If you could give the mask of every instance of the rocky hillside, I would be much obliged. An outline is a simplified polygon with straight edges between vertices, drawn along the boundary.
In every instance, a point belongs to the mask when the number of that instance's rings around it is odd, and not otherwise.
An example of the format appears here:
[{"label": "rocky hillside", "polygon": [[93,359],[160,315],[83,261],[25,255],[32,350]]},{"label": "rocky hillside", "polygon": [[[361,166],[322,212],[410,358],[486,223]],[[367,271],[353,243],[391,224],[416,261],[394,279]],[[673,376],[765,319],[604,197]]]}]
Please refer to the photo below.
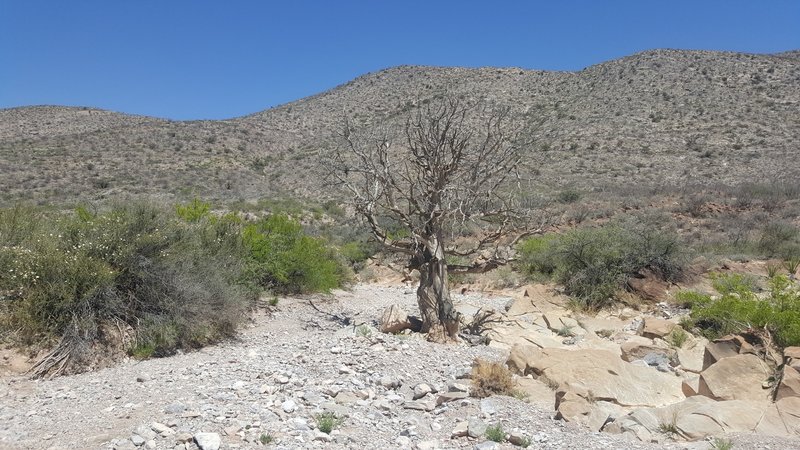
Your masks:
[{"label": "rocky hillside", "polygon": [[334,136],[341,127],[344,114],[364,128],[379,123],[397,123],[410,111],[444,93],[466,98],[482,98],[511,108],[513,120],[529,129],[535,142],[529,152],[532,171],[544,191],[566,186],[597,189],[628,185],[735,184],[757,180],[793,180],[800,171],[797,155],[800,138],[800,51],[769,55],[698,51],[654,50],[592,66],[578,72],[549,72],[509,68],[454,68],[403,66],[368,74],[329,91],[245,117],[221,121],[176,122],[84,108],[31,107],[0,110],[0,203],[29,199],[46,202],[62,200],[93,200],[123,194],[148,194],[183,197],[197,195],[224,200],[247,199],[285,194],[320,195],[319,154],[336,145]]}]

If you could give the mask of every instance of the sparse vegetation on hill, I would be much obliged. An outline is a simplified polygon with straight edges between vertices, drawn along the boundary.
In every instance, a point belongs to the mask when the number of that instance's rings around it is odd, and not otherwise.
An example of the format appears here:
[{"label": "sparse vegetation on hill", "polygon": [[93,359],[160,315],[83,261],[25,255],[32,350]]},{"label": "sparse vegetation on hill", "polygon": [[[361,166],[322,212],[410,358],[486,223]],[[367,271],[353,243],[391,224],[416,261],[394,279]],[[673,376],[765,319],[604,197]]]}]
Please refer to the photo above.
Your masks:
[{"label": "sparse vegetation on hill", "polygon": [[226,202],[287,194],[324,197],[317,157],[333,148],[343,112],[353,119],[354,126],[360,130],[385,121],[398,123],[409,113],[445,94],[507,106],[513,123],[531,128],[534,145],[526,168],[539,180],[529,188],[547,194],[569,188],[576,192],[614,192],[629,186],[637,189],[639,197],[651,187],[709,186],[793,180],[800,171],[795,149],[800,132],[800,60],[794,57],[703,51],[654,50],[593,66],[578,72],[547,72],[509,68],[483,68],[477,69],[405,66],[368,74],[327,92],[241,118],[222,121],[179,122],[119,114],[87,108],[37,107],[0,110],[0,172],[8,175],[0,180],[1,203],[10,204],[21,199],[40,201],[92,201],[127,193],[155,194],[186,200],[196,195]]},{"label": "sparse vegetation on hill", "polygon": [[653,219],[634,218],[630,220],[617,221],[598,227],[583,227],[573,229],[561,234],[549,234],[530,238],[521,243],[518,266],[531,275],[546,275],[563,284],[567,293],[575,298],[583,308],[597,309],[607,305],[614,299],[617,292],[625,289],[629,278],[647,270],[663,280],[672,281],[680,278],[685,262],[682,245],[675,231]]}]

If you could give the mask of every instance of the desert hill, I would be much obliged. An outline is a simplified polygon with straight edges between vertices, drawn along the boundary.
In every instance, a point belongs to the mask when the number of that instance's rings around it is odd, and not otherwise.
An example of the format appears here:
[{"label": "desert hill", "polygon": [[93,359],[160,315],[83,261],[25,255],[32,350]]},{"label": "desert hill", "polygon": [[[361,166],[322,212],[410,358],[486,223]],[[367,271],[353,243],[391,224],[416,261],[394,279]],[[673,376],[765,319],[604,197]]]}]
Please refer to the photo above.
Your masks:
[{"label": "desert hill", "polygon": [[318,170],[319,154],[333,147],[345,114],[362,128],[381,123],[400,123],[408,112],[443,94],[490,101],[511,108],[513,121],[528,126],[535,143],[530,147],[531,167],[543,193],[567,187],[601,190],[631,186],[678,186],[683,184],[734,185],[747,182],[792,180],[800,171],[797,155],[800,138],[800,51],[769,55],[703,51],[654,50],[592,66],[577,72],[550,72],[510,68],[468,68],[400,66],[362,76],[326,92],[240,118],[217,121],[173,121],[115,113],[96,109],[47,106],[0,109],[0,202],[6,204],[25,199],[43,202],[93,200],[124,194],[148,194],[178,199],[195,195],[225,201],[281,195],[319,196],[322,192]]}]

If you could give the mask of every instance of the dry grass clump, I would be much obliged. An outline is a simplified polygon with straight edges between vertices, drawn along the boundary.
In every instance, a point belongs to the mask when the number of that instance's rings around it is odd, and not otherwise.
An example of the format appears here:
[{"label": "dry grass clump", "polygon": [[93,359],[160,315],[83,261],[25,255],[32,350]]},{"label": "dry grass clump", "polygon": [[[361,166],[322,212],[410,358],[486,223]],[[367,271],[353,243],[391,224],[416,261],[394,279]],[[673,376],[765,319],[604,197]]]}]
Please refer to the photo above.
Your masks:
[{"label": "dry grass clump", "polygon": [[508,368],[500,363],[487,361],[482,359],[476,359],[473,364],[471,375],[472,385],[471,396],[479,398],[484,398],[493,395],[513,395],[513,385],[512,374]]}]

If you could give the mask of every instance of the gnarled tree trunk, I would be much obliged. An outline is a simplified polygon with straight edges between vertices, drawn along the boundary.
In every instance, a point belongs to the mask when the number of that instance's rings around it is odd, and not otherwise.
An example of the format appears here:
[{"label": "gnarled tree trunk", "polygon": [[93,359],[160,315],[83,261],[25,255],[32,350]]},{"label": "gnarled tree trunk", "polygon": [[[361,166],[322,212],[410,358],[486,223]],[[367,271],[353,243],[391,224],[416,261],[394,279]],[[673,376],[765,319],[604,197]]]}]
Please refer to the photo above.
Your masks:
[{"label": "gnarled tree trunk", "polygon": [[416,257],[416,267],[420,274],[420,282],[417,292],[417,298],[422,320],[422,332],[428,334],[428,339],[435,342],[452,342],[458,339],[460,316],[453,306],[448,285],[448,272],[443,249],[436,239],[432,239],[434,250],[425,248]]}]

